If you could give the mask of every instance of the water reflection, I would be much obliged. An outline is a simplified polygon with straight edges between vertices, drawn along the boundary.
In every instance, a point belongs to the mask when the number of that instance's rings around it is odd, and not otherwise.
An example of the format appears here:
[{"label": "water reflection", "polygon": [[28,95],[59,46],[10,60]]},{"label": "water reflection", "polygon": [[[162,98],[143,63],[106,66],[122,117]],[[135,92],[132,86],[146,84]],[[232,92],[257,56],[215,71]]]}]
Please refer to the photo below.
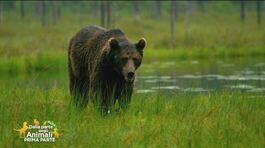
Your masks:
[{"label": "water reflection", "polygon": [[[146,93],[162,91],[171,91],[194,92],[202,92],[230,90],[239,90],[249,92],[256,92],[265,93],[265,63],[261,62],[263,59],[258,60],[256,59],[246,59],[239,60],[235,59],[231,59],[228,61],[217,60],[212,62],[208,61],[200,61],[194,60],[180,61],[174,62],[170,61],[162,62],[164,61],[150,63],[146,66],[150,70],[146,70],[144,67],[138,74],[136,85],[136,89],[140,89],[139,93]],[[149,74],[151,68],[153,72]]]},{"label": "water reflection", "polygon": [[163,89],[174,90],[178,90],[181,88],[177,86],[157,86],[155,87],[150,88],[152,89],[159,90]]},{"label": "water reflection", "polygon": [[225,87],[231,88],[234,89],[253,89],[256,87],[249,85],[243,84],[239,84],[237,85],[226,85]]}]

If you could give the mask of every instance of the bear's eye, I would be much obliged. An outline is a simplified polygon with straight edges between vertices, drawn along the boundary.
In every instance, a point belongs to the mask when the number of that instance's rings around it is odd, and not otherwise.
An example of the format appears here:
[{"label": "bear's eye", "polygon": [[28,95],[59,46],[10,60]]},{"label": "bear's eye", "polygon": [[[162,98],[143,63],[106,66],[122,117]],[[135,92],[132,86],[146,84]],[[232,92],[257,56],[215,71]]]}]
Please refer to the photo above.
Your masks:
[{"label": "bear's eye", "polygon": [[138,58],[133,58],[133,60],[135,64],[135,65],[139,66],[140,64],[140,60],[136,59]]},{"label": "bear's eye", "polygon": [[128,61],[128,57],[124,57],[121,59],[123,63],[126,63]]}]

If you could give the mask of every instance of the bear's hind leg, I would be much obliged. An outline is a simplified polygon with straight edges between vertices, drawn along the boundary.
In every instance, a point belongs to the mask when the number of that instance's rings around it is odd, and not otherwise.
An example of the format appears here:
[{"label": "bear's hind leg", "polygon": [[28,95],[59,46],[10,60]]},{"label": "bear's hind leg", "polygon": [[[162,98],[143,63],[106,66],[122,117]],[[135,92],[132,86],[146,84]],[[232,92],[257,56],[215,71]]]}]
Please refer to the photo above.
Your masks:
[{"label": "bear's hind leg", "polygon": [[77,108],[82,108],[80,109],[86,108],[86,107],[88,103],[88,86],[87,82],[83,81],[82,81],[79,79],[73,76],[72,78],[71,76],[70,85],[70,91],[72,98],[72,100],[74,104]]}]

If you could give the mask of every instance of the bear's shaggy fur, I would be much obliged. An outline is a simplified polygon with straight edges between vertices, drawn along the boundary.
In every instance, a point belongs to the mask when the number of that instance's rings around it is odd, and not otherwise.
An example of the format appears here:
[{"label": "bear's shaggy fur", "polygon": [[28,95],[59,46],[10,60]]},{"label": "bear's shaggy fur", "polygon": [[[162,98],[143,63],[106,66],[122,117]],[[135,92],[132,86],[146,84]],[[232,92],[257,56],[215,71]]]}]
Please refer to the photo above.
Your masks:
[{"label": "bear's shaggy fur", "polygon": [[88,98],[98,98],[92,101],[96,101],[104,112],[108,112],[117,99],[121,108],[125,108],[128,104],[130,102],[133,89],[134,73],[141,63],[143,55],[143,50],[146,43],[144,39],[141,39],[138,43],[134,44],[128,41],[128,40],[124,33],[119,29],[114,29],[108,30],[98,26],[92,25],[82,29],[71,39],[68,50],[68,65],[70,84],[70,94],[72,95],[74,104],[79,107],[83,108],[87,106],[88,102]]}]

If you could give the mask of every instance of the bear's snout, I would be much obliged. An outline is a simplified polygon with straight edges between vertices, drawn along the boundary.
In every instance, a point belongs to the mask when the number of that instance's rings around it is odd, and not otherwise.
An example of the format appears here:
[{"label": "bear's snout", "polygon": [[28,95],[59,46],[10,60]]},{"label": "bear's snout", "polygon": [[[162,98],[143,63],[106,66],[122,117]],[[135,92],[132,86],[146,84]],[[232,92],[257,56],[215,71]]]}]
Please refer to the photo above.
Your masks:
[{"label": "bear's snout", "polygon": [[129,59],[126,64],[123,68],[123,73],[122,71],[125,81],[126,81],[130,83],[132,83],[134,81],[136,68],[135,67],[134,63],[132,59]]},{"label": "bear's snout", "polygon": [[124,74],[124,76],[125,81],[126,81],[130,83],[132,83],[134,80],[135,76],[135,72],[134,71],[130,71]]},{"label": "bear's snout", "polygon": [[127,75],[128,79],[132,79],[134,76],[134,72],[129,72]]}]

